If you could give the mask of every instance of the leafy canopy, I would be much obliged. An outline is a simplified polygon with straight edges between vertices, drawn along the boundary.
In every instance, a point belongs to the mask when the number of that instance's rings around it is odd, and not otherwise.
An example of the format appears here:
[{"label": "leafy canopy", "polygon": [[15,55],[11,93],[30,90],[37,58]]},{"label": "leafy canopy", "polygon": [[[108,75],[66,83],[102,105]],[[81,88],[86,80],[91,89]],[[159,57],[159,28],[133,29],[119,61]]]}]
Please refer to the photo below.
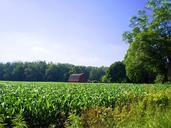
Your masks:
[{"label": "leafy canopy", "polygon": [[169,69],[169,66],[171,62],[171,2],[168,0],[149,0],[146,5],[146,9],[144,10],[140,10],[138,11],[138,15],[131,18],[130,23],[131,31],[128,31],[123,34],[123,39],[130,44],[129,48],[125,57],[126,72],[129,79],[133,82],[153,82],[156,76],[160,75],[164,76],[162,82],[167,81],[168,76],[167,73]]}]

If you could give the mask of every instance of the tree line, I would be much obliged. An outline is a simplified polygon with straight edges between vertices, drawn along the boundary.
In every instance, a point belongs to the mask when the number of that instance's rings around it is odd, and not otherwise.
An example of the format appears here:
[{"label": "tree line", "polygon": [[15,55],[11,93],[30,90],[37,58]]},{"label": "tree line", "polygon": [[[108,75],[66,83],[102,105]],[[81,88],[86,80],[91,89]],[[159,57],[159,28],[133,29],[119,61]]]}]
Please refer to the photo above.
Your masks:
[{"label": "tree line", "polygon": [[102,75],[103,76],[104,76],[107,68],[105,67],[95,67],[87,66],[89,67],[83,66],[76,66],[69,64],[63,64],[59,63],[57,64],[51,63],[47,63],[44,61],[39,61],[37,62],[16,62],[0,63],[0,80],[22,81],[53,81],[64,82],[68,81],[70,74],[77,73],[85,73],[85,75],[90,82],[101,82]]}]

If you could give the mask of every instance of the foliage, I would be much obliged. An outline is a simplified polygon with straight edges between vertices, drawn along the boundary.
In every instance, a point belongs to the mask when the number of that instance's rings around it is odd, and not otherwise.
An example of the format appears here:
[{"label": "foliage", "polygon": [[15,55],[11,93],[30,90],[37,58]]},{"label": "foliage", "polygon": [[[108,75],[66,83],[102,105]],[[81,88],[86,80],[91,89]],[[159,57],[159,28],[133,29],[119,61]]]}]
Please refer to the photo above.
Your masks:
[{"label": "foliage", "polygon": [[69,64],[61,64],[47,63],[43,61],[39,61],[37,62],[27,62],[23,63],[23,62],[4,63],[0,63],[0,80],[4,80],[23,81],[53,81],[64,82],[68,81],[69,75],[73,73],[84,73],[89,81],[95,81],[100,82],[102,76],[105,75],[106,68],[104,67],[90,67],[80,66],[76,66]]},{"label": "foliage", "polygon": [[4,115],[2,113],[0,116],[0,128],[4,128],[6,124],[4,122],[5,118],[4,120]]},{"label": "foliage", "polygon": [[109,78],[108,80],[107,75],[105,75],[101,78],[101,82],[104,83],[110,83]]},{"label": "foliage", "polygon": [[26,120],[25,122],[24,119],[22,116],[23,115],[18,114],[18,116],[17,114],[13,120],[12,118],[12,122],[13,128],[27,128]]},{"label": "foliage", "polygon": [[162,75],[157,75],[155,81],[155,83],[163,83],[164,81],[164,76]]},{"label": "foliage", "polygon": [[91,67],[90,70],[89,76],[89,80],[92,81],[101,82],[102,77],[104,76],[107,69],[106,67],[94,68]]},{"label": "foliage", "polygon": [[137,105],[126,107],[128,106],[124,106],[121,111],[118,109],[106,108],[102,107],[90,108],[83,112],[80,118],[81,119],[78,123],[79,125],[81,121],[81,124],[83,124],[79,127],[92,128],[114,128],[112,127],[119,128],[138,128],[136,127],[145,128],[170,128],[171,124],[171,119],[170,121],[171,115],[170,111],[168,108],[167,111],[160,110],[156,108],[155,109],[157,110],[152,110],[148,108],[145,109],[141,107],[141,104],[135,104]]},{"label": "foliage", "polygon": [[117,62],[113,63],[108,69],[107,72],[106,76],[107,74],[107,79],[111,82],[119,83],[124,82],[126,82],[126,74],[125,65],[121,62]]},{"label": "foliage", "polygon": [[[85,122],[93,121],[90,124],[97,126],[98,122],[102,120],[102,126],[107,125],[108,127],[108,123],[118,125],[128,118],[120,118],[128,115],[123,111],[131,112],[129,111],[134,110],[141,109],[137,115],[143,114],[148,108],[155,112],[155,111],[160,110],[164,111],[170,106],[171,94],[170,92],[171,88],[170,84],[162,85],[149,85],[117,84],[101,84],[97,83],[93,84],[87,83],[88,84],[74,83],[69,83],[31,82],[0,82],[0,115],[3,115],[3,119],[0,124],[4,124],[9,127],[14,125],[20,124],[24,126],[27,124],[27,127],[58,127],[62,128],[65,126],[80,126],[89,125]],[[116,112],[121,112],[122,114],[114,118],[112,116],[116,115]],[[108,111],[114,111],[113,115],[109,112]],[[20,113],[22,113],[20,117],[16,116]],[[95,116],[100,110],[100,113]],[[137,108],[135,107],[140,106]]]},{"label": "foliage", "polygon": [[123,39],[127,41],[130,44],[129,49],[125,57],[125,62],[127,75],[129,79],[133,82],[141,82],[145,83],[154,82],[156,75],[160,75],[164,76],[164,81],[167,81],[168,77],[167,73],[169,68],[169,64],[171,63],[171,4],[169,0],[149,0],[146,6],[146,10],[141,10],[139,11],[137,16],[132,17],[131,20],[130,27],[133,29],[129,32],[125,32],[123,35]]},{"label": "foliage", "polygon": [[67,121],[65,123],[65,127],[68,128],[83,128],[81,121],[79,116],[74,114],[70,114]]}]

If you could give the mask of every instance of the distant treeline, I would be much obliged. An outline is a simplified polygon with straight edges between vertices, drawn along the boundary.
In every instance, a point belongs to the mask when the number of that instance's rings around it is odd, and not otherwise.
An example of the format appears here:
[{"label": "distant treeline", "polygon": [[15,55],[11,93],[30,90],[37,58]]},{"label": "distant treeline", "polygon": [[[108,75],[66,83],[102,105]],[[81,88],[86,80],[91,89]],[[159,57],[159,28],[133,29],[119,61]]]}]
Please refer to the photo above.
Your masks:
[{"label": "distant treeline", "polygon": [[105,74],[107,68],[105,67],[95,67],[87,66],[89,67],[83,66],[76,66],[69,64],[63,64],[59,63],[57,64],[51,63],[47,63],[44,61],[39,61],[37,62],[16,62],[0,63],[0,80],[4,80],[21,81],[53,81],[64,82],[68,81],[68,78],[70,74],[77,73],[85,73],[85,74],[87,78],[90,82],[100,82],[102,78]]}]

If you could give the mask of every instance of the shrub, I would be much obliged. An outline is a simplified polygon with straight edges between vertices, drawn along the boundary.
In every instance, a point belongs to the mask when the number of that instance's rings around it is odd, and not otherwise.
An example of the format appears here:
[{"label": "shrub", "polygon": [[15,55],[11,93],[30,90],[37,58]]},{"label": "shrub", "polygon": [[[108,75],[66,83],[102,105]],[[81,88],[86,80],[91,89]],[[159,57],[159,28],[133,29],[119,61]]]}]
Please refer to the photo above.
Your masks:
[{"label": "shrub", "polygon": [[165,79],[164,75],[157,75],[155,81],[155,83],[164,83],[164,79]]}]

